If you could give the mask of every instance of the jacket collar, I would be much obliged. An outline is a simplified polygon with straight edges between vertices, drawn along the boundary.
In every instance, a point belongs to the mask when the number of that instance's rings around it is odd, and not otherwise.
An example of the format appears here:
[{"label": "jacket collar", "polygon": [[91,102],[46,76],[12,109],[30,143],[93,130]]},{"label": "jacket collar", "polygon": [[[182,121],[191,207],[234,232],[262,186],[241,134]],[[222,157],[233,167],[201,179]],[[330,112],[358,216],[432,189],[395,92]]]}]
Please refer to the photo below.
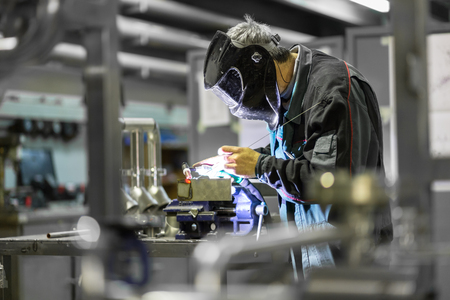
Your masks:
[{"label": "jacket collar", "polygon": [[285,115],[287,121],[294,119],[292,122],[296,124],[300,124],[302,118],[299,117],[295,118],[300,112],[301,114],[301,108],[303,103],[303,99],[307,89],[312,62],[312,50],[302,45],[294,45],[291,49],[298,46],[300,47],[300,54],[299,62],[297,65],[296,75],[294,79],[295,81],[295,86],[294,86],[288,111]]}]

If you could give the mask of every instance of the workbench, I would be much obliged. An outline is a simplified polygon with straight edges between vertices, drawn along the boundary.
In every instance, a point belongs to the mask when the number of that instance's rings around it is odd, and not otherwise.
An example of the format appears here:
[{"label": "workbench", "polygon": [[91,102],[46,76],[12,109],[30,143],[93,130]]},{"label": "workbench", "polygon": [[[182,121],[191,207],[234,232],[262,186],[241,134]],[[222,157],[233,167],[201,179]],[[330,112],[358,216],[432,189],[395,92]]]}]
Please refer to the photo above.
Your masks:
[{"label": "workbench", "polygon": [[[38,255],[61,256],[81,256],[87,252],[78,246],[76,242],[80,240],[80,237],[47,238],[45,234],[39,235],[35,235],[0,238],[0,255],[4,256],[21,255]],[[149,256],[156,257],[190,257],[198,244],[208,242],[205,240],[175,240],[175,238],[144,238],[140,239],[147,247],[147,252]]]}]

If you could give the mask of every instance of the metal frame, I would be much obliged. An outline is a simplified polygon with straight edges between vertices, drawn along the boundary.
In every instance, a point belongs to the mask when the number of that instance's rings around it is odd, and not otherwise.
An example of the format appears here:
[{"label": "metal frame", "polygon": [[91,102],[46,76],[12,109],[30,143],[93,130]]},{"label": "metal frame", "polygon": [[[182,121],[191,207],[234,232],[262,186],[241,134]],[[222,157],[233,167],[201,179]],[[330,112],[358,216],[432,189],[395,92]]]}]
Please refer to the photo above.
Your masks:
[{"label": "metal frame", "polygon": [[[58,256],[81,256],[89,251],[82,248],[77,243],[83,240],[79,237],[68,237],[49,239],[45,234],[40,235],[35,235],[15,237],[5,238],[0,238],[0,256],[9,257],[19,255],[35,255]],[[205,240],[176,240],[173,238],[144,238],[140,240],[146,245],[148,255],[154,257],[177,257],[186,258],[191,256],[196,246],[208,242]]]},{"label": "metal frame", "polygon": [[[371,37],[392,36],[394,32],[391,25],[385,27],[377,27],[355,28],[348,29],[346,33],[346,43],[347,51],[346,60],[357,67],[356,46],[356,39],[362,37]],[[427,177],[433,180],[441,180],[450,179],[450,159],[446,158],[438,158],[430,161],[427,163],[431,166]],[[426,32],[427,34],[448,33],[450,32],[450,24],[444,23],[435,23],[427,25],[423,25],[423,28],[429,28]],[[414,141],[409,138],[409,134],[401,135],[401,138],[405,138],[407,145],[417,145]],[[410,133],[412,128],[416,128],[418,126],[411,124],[415,127],[408,128],[407,126],[401,128],[397,128],[397,132],[403,132]],[[417,165],[406,162],[406,167],[410,164],[417,174],[418,169]],[[401,153],[410,153],[412,147],[406,146],[405,152],[398,152]],[[428,109],[424,105],[419,113],[424,114]],[[411,157],[416,157],[412,155],[408,155],[409,162],[411,161]],[[421,128],[421,134],[423,134],[425,128]],[[428,146],[422,145],[421,148],[424,149]],[[422,125],[424,124],[425,120],[421,119]],[[406,13],[402,18],[406,19]],[[416,124],[419,122],[415,121],[413,122]],[[427,45],[425,41],[423,45]],[[427,132],[425,136],[429,136]],[[408,174],[408,171],[403,172]],[[416,119],[412,117],[411,120]]]},{"label": "metal frame", "polygon": [[[394,124],[397,134],[396,153],[398,165],[397,204],[406,212],[411,213],[411,220],[403,218],[398,221],[414,226],[415,243],[408,247],[415,247],[419,250],[427,249],[431,241],[431,184],[433,179],[440,178],[450,178],[450,169],[435,169],[437,161],[433,161],[430,155],[428,147],[429,142],[428,135],[428,115],[427,44],[426,36],[430,31],[428,25],[428,2],[421,0],[395,0],[391,2],[392,8],[392,30],[394,38],[395,98],[395,117]],[[433,287],[433,263],[418,265],[419,273],[420,291],[424,293]],[[393,244],[401,250],[404,246],[401,237],[396,236]],[[449,166],[450,160],[441,160],[443,165]],[[401,263],[402,258],[398,257],[397,263]],[[434,175],[437,170],[438,176]]]},{"label": "metal frame", "polygon": [[304,45],[309,48],[318,49],[316,48],[325,47],[331,47],[332,53],[330,53],[331,55],[336,57],[339,58],[344,59],[344,37],[342,36],[334,36],[332,37],[320,38],[313,40],[309,42],[301,43]]},{"label": "metal frame", "polygon": [[388,35],[392,35],[392,30],[390,26],[384,27],[371,27],[353,28],[347,29],[346,34],[345,40],[346,46],[346,51],[345,60],[357,67],[356,62],[356,45],[355,41],[357,37],[369,37],[373,36],[376,37]]}]

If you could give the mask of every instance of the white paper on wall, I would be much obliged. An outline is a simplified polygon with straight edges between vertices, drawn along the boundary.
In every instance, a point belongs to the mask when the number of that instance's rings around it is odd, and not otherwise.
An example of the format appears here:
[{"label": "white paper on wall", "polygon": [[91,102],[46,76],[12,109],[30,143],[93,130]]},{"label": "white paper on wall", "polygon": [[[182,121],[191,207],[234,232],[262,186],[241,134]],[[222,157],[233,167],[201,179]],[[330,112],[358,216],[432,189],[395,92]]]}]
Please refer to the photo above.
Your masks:
[{"label": "white paper on wall", "polygon": [[450,33],[444,34],[435,34],[428,36],[427,44],[428,58],[428,78],[429,84],[428,91],[429,97],[430,151],[433,157],[450,157]]},{"label": "white paper on wall", "polygon": [[197,77],[199,96],[200,122],[202,127],[209,127],[229,125],[231,119],[229,110],[227,106],[213,93],[204,89],[203,78],[202,73],[199,73]]}]

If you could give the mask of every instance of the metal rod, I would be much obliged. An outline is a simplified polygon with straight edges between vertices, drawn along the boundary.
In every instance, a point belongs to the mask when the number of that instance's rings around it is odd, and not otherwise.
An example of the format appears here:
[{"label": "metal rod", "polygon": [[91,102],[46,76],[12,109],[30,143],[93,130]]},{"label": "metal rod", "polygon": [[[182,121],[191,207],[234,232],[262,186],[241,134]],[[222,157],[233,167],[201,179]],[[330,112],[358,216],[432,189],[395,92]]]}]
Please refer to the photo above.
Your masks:
[{"label": "metal rod", "polygon": [[73,236],[77,236],[91,233],[89,229],[85,229],[83,230],[79,230],[65,231],[57,232],[47,233],[47,238],[57,238]]}]

